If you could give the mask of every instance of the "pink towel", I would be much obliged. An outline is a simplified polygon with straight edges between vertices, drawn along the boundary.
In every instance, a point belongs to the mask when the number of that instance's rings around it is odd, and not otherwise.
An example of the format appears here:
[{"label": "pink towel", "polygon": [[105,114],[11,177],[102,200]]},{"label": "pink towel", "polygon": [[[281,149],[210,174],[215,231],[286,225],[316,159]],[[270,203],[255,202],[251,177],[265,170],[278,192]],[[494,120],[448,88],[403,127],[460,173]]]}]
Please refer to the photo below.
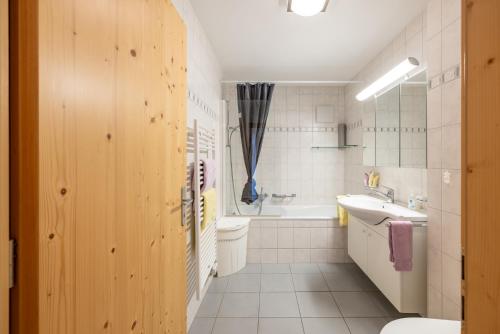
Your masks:
[{"label": "pink towel", "polygon": [[394,267],[396,271],[412,271],[412,238],[413,226],[410,221],[391,221],[389,227],[389,239],[390,261],[394,263]]},{"label": "pink towel", "polygon": [[203,184],[201,187],[201,192],[203,192],[210,189],[214,187],[216,176],[216,170],[215,161],[210,159],[202,159],[203,167]]}]

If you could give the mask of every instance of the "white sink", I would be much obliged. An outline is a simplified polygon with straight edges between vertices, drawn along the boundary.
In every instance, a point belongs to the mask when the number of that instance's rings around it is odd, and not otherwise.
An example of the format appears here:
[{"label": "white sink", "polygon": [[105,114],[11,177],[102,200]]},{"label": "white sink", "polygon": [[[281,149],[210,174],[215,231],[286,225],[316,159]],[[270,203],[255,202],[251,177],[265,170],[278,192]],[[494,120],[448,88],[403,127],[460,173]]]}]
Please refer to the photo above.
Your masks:
[{"label": "white sink", "polygon": [[380,223],[387,218],[393,220],[406,220],[414,222],[427,222],[427,215],[423,213],[395,204],[370,196],[364,195],[348,195],[338,199],[338,204],[346,209],[352,215],[360,219],[369,224],[375,225]]}]

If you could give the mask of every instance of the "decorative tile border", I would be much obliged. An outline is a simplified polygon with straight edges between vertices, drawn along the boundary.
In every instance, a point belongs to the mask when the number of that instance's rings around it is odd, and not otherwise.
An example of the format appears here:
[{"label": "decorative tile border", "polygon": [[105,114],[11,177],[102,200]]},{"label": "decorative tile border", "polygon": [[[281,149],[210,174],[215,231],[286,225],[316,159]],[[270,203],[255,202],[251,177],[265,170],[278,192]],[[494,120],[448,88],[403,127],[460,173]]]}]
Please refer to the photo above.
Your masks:
[{"label": "decorative tile border", "polygon": [[209,116],[215,120],[219,119],[218,118],[218,113],[214,110],[199,96],[193,91],[190,89],[188,89],[188,99],[190,100]]},{"label": "decorative tile border", "polygon": [[368,127],[363,129],[365,133],[366,132],[402,132],[409,133],[407,132],[416,133],[424,133],[428,130],[424,127],[405,127],[401,128],[395,127]]},{"label": "decorative tile border", "polygon": [[338,132],[338,131],[337,127],[268,127],[267,126],[266,131],[271,132]]}]

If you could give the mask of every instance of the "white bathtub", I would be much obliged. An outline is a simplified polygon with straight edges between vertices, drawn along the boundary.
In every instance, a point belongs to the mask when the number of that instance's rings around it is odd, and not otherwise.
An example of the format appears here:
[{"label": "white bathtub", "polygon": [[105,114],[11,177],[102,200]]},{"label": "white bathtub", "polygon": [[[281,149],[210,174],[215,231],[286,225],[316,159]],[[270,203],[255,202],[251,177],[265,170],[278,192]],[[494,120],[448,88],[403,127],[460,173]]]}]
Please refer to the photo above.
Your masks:
[{"label": "white bathtub", "polygon": [[347,252],[347,229],[338,225],[336,205],[275,205],[271,203],[264,203],[261,215],[257,215],[258,209],[251,205],[239,205],[243,216],[250,218],[250,226],[248,234],[247,257],[247,263],[342,263],[351,262]]},{"label": "white bathtub", "polygon": [[282,205],[264,204],[261,214],[258,216],[258,209],[253,206],[244,205],[240,206],[241,215],[250,217],[254,219],[262,218],[263,219],[271,217],[273,218],[296,219],[298,220],[303,219],[309,220],[310,219],[333,219],[337,218],[337,209],[335,205]]}]

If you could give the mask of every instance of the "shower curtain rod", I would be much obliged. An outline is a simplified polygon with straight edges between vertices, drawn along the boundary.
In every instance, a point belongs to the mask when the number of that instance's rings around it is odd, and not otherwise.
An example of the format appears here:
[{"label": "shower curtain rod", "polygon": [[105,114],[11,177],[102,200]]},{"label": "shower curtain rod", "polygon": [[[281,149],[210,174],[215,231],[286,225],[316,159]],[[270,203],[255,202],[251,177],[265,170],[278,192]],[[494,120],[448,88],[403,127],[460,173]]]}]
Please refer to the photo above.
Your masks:
[{"label": "shower curtain rod", "polygon": [[[346,84],[357,83],[361,83],[364,81],[355,81],[351,80],[343,81],[292,81],[283,80],[279,81],[269,81],[270,83],[279,84]],[[254,81],[250,80],[251,81],[229,80],[222,80],[221,83],[247,83],[245,82],[252,83],[258,83],[258,81]]]}]

